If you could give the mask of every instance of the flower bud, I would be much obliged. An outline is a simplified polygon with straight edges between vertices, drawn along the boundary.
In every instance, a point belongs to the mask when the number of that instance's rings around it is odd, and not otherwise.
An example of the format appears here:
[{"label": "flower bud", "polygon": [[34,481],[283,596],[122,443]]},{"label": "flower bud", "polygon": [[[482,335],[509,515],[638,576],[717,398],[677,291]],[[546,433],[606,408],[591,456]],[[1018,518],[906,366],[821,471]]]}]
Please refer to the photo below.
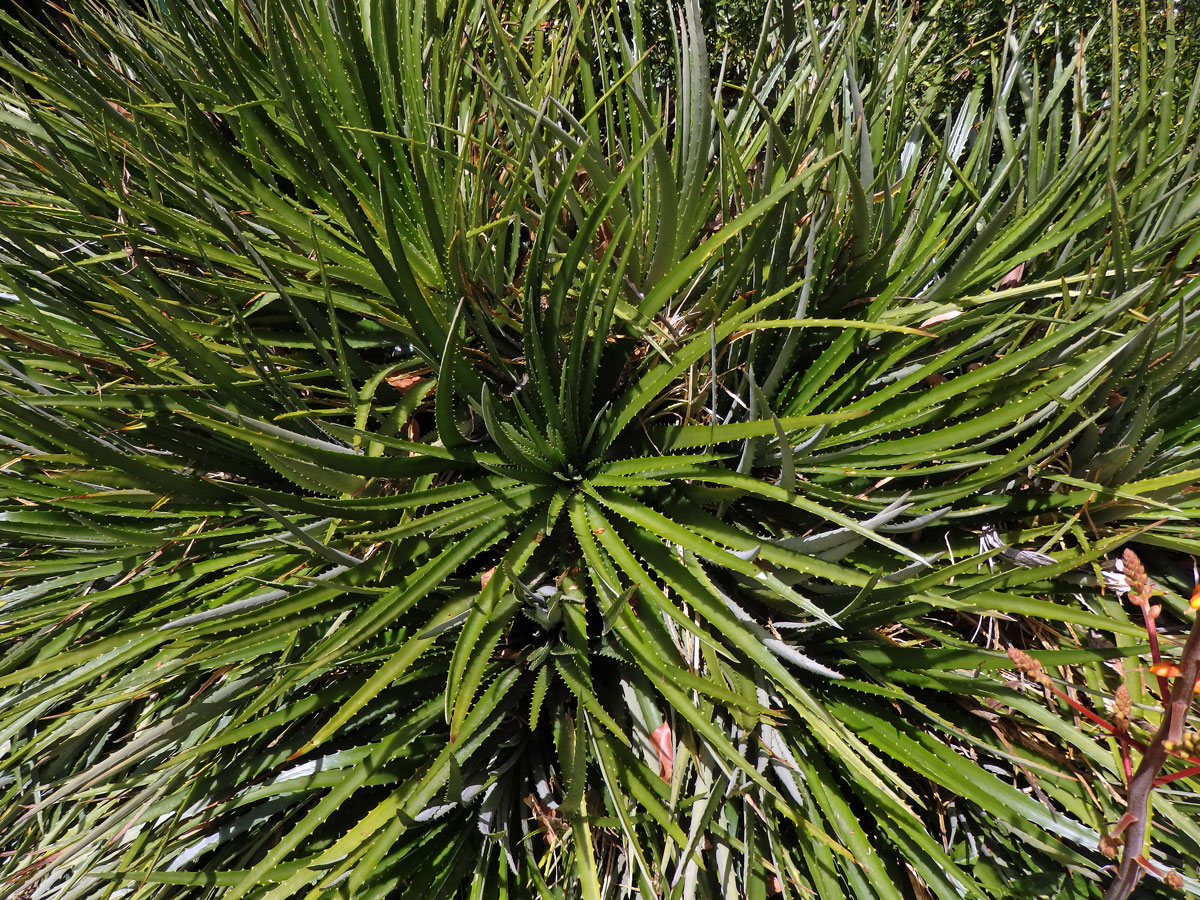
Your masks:
[{"label": "flower bud", "polygon": [[1130,588],[1130,599],[1138,603],[1144,603],[1149,597],[1147,578],[1144,567],[1136,553],[1130,549],[1126,549],[1122,555],[1123,573]]},{"label": "flower bud", "polygon": [[1007,652],[1016,669],[1028,677],[1044,685],[1049,685],[1051,681],[1050,676],[1045,673],[1040,663],[1025,652],[1015,647],[1010,647]]},{"label": "flower bud", "polygon": [[1131,712],[1131,697],[1127,687],[1123,684],[1118,686],[1115,693],[1112,711],[1115,720],[1119,727],[1123,728],[1127,725]]}]

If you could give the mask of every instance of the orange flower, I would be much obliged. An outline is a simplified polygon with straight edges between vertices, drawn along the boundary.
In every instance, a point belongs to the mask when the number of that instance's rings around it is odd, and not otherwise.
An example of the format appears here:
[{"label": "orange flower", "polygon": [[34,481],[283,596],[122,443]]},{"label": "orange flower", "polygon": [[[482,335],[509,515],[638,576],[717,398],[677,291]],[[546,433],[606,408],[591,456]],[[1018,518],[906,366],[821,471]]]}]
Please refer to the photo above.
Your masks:
[{"label": "orange flower", "polygon": [[1174,677],[1180,675],[1180,669],[1176,664],[1168,662],[1160,662],[1150,666],[1150,670],[1154,675],[1162,677]]}]

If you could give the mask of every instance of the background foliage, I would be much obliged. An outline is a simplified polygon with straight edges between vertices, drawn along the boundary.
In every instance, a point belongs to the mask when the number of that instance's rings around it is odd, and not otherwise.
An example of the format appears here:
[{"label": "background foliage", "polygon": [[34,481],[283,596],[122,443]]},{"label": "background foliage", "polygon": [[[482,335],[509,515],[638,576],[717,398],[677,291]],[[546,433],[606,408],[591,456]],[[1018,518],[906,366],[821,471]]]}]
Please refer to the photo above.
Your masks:
[{"label": "background foliage", "polygon": [[[1130,745],[1100,723],[1122,684],[1132,697],[1128,734],[1144,745],[1162,715],[1143,622],[1122,600],[1117,551],[1135,544],[1155,581],[1165,656],[1188,625],[1197,507],[1200,204],[1195,79],[1172,46],[1157,67],[1096,69],[1020,30],[967,83],[921,79],[948,49],[931,19],[898,20],[890,8],[768,8],[736,68],[710,57],[697,3],[681,11],[659,79],[639,8],[618,4],[167,0],[148,9],[117,2],[77,2],[54,29],[7,13],[0,121],[0,344],[0,487],[0,878],[25,897],[810,897],[1098,897],[1112,876],[1099,842],[1122,813]],[[1197,893],[1194,776],[1178,757],[1156,796],[1149,893],[1172,871]],[[1012,669],[1011,646],[1027,647],[1071,706]]]},{"label": "background foliage", "polygon": [[[879,3],[878,28],[866,27],[860,45],[862,53],[885,52],[892,39],[891,30],[907,17],[929,29],[930,49],[915,79],[922,86],[937,85],[944,105],[952,98],[960,99],[975,85],[988,82],[989,58],[1002,51],[1004,39],[1010,30],[1021,36],[1025,55],[1047,65],[1057,53],[1077,51],[1082,36],[1084,58],[1101,73],[1111,69],[1113,47],[1117,47],[1117,63],[1130,83],[1138,78],[1139,67],[1145,64],[1148,74],[1161,77],[1169,46],[1177,59],[1174,88],[1185,95],[1200,59],[1200,44],[1193,11],[1185,3],[1156,0],[1107,4],[1081,0],[1044,0],[1038,3],[1013,3],[1002,0],[947,0],[915,2]],[[711,59],[739,72],[752,59],[768,4],[762,0],[718,0],[702,5],[701,16]],[[670,79],[669,50],[676,19],[670,3],[647,0],[640,5],[653,65],[659,79]],[[835,18],[853,4],[814,0],[806,4],[818,18]]]}]

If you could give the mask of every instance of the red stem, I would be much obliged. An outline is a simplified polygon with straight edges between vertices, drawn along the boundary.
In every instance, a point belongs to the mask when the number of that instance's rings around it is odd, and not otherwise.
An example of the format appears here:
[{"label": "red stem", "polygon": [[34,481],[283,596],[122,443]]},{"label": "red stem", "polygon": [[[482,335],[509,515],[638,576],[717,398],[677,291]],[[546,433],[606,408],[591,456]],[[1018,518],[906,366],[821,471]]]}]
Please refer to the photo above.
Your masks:
[{"label": "red stem", "polygon": [[1154,786],[1158,786],[1164,784],[1200,773],[1200,765],[1194,765],[1186,769],[1163,776],[1157,777],[1154,781]]},{"label": "red stem", "polygon": [[1127,787],[1132,777],[1133,776],[1131,755],[1129,751],[1130,739],[1128,735],[1124,734],[1118,735],[1122,764],[1125,783]]},{"label": "red stem", "polygon": [[[1143,753],[1148,749],[1146,744],[1122,732],[1115,726],[1072,698],[1053,683],[1046,685],[1054,695],[1060,698],[1074,709],[1095,723],[1099,725],[1125,743]],[[1180,753],[1175,750],[1169,750],[1166,755],[1200,765],[1200,758]]]},{"label": "red stem", "polygon": [[1105,729],[1111,734],[1118,734],[1118,729],[1114,725],[1078,702],[1052,683],[1046,683],[1050,691],[1069,705],[1078,712]]},{"label": "red stem", "polygon": [[[1152,665],[1157,665],[1161,663],[1161,658],[1155,618],[1150,615],[1148,598],[1142,598],[1139,603],[1143,615],[1148,637],[1151,653]],[[1167,678],[1162,675],[1156,675],[1159,691],[1159,700],[1165,704],[1166,700],[1170,693],[1170,689]]]}]

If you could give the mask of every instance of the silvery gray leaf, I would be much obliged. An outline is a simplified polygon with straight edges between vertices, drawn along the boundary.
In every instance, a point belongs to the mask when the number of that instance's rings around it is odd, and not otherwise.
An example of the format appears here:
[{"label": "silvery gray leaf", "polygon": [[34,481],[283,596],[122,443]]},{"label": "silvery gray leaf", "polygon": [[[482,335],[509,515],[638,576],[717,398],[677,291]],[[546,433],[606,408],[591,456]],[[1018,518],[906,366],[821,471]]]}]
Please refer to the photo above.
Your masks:
[{"label": "silvery gray leaf", "polygon": [[457,804],[445,804],[428,807],[417,814],[414,818],[414,822],[426,822],[435,820],[443,816],[451,810],[456,808]]},{"label": "silvery gray leaf", "polygon": [[763,644],[777,656],[801,668],[826,677],[836,679],[843,679],[843,675],[802,654],[784,642],[774,638],[765,638]]}]

